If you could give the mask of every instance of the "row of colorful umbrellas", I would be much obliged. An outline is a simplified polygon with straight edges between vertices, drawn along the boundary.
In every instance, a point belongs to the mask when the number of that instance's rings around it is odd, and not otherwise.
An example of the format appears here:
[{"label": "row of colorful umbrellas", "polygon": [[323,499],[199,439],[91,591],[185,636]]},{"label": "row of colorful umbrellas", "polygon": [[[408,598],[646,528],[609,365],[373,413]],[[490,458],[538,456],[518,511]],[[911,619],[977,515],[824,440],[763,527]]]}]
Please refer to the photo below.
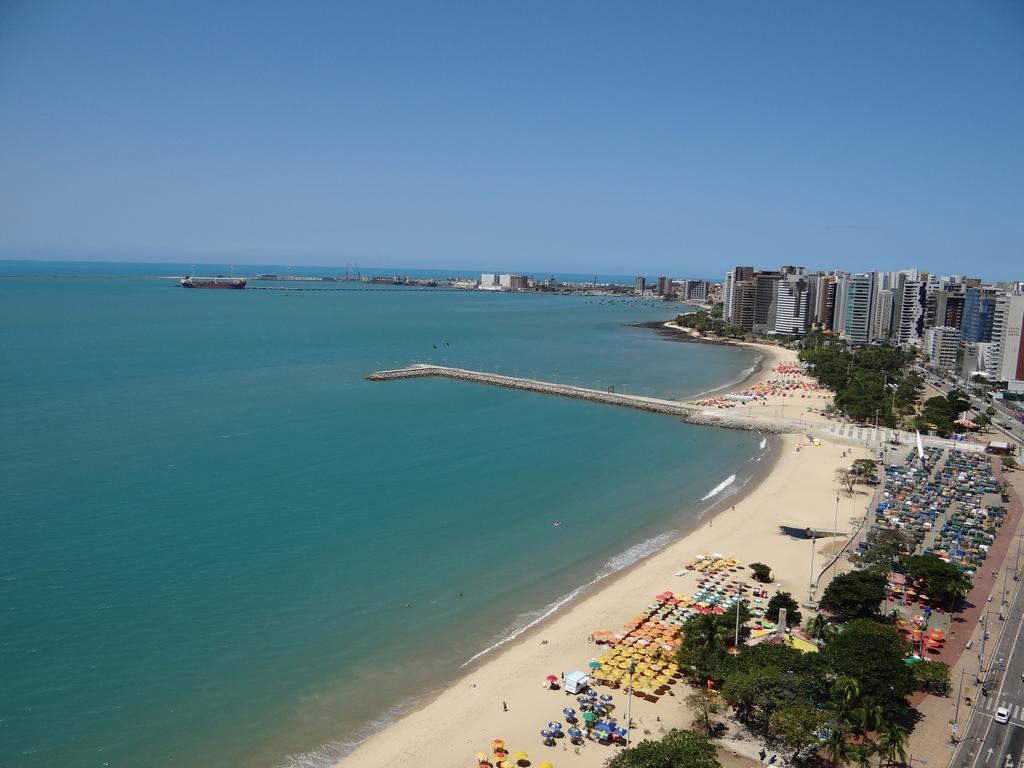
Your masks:
[{"label": "row of colorful umbrellas", "polygon": [[[477,752],[474,756],[480,768],[512,768],[516,765],[526,763],[530,757],[523,750],[512,753],[507,748],[503,739],[495,738],[492,742],[493,757],[485,752]],[[553,768],[552,763],[544,762],[535,768]]]}]

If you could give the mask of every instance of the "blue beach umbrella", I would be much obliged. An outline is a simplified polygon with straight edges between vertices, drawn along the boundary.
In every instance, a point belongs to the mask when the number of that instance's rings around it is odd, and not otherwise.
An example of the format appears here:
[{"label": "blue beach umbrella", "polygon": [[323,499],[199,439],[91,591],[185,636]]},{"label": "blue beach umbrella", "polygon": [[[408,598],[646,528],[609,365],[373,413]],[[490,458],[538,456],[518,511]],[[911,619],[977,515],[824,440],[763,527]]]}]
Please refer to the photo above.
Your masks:
[{"label": "blue beach umbrella", "polygon": [[628,732],[625,728],[618,727],[613,729],[613,733],[621,738],[626,736]]},{"label": "blue beach umbrella", "polygon": [[582,704],[586,702],[587,702],[588,698],[586,695],[581,694],[576,696],[576,698],[577,702]]},{"label": "blue beach umbrella", "polygon": [[562,724],[556,721],[550,721],[548,724],[548,728],[552,731],[557,732],[562,730]]},{"label": "blue beach umbrella", "polygon": [[553,734],[550,730],[546,729],[541,729],[540,734],[543,738],[547,739],[551,738]]},{"label": "blue beach umbrella", "polygon": [[568,729],[567,733],[570,737],[570,738],[574,739],[582,737],[582,731],[575,727]]},{"label": "blue beach umbrella", "polygon": [[609,694],[605,694],[600,696],[600,700],[603,702],[607,703],[612,701],[613,700],[613,696]]},{"label": "blue beach umbrella", "polygon": [[572,708],[567,707],[562,710],[564,715],[568,718],[573,718],[576,714],[576,710]]}]

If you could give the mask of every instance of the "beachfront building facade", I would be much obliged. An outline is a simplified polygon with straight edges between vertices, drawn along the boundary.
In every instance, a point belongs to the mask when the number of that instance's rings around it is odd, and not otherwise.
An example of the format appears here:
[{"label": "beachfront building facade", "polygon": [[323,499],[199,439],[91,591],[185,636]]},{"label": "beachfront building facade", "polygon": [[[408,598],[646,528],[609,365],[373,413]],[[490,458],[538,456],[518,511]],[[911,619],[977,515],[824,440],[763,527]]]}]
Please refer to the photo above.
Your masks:
[{"label": "beachfront building facade", "polygon": [[938,327],[942,326],[960,329],[962,323],[965,294],[964,282],[951,283],[929,292],[926,303],[925,322],[926,327]]},{"label": "beachfront building facade", "polygon": [[985,371],[989,380],[994,381],[1005,382],[1024,379],[1024,336],[1022,336],[1022,324],[1024,324],[1024,294],[1002,294],[997,297],[993,314],[993,322],[991,346],[985,361]]},{"label": "beachfront building facade", "polygon": [[753,281],[756,289],[754,324],[752,330],[764,334],[774,333],[777,316],[778,290],[782,275],[781,271],[764,270],[755,273]]},{"label": "beachfront building facade", "polygon": [[[923,339],[926,296],[926,286],[921,280],[900,279],[897,291],[899,296],[898,321],[895,325],[893,339],[898,345],[919,345]],[[894,314],[896,309],[894,300]]]},{"label": "beachfront building facade", "polygon": [[709,293],[709,282],[702,280],[683,280],[679,292],[681,299],[690,301],[703,302],[707,301]]},{"label": "beachfront building facade", "polygon": [[991,341],[996,299],[1000,291],[992,287],[972,287],[967,289],[965,296],[961,329],[961,335],[964,342],[977,343],[986,343]]},{"label": "beachfront building facade", "polygon": [[738,324],[736,314],[736,284],[752,280],[754,272],[753,266],[738,266],[727,272],[722,286],[723,318],[727,323]]},{"label": "beachfront building facade", "polygon": [[931,365],[942,370],[951,371],[955,369],[960,342],[960,334],[958,328],[947,326],[939,326],[927,329],[924,340],[924,351],[928,358]]},{"label": "beachfront building facade", "polygon": [[657,279],[657,295],[664,297],[668,297],[674,295],[675,292],[672,279],[671,277],[662,276]]},{"label": "beachfront building facade", "polygon": [[870,344],[876,294],[876,273],[857,273],[847,278],[841,336],[852,343],[861,344]]},{"label": "beachfront building facade", "polygon": [[814,293],[817,286],[817,281],[808,279],[800,274],[791,274],[778,282],[776,317],[773,334],[802,336],[809,329],[812,316],[812,311],[816,304]]},{"label": "beachfront building facade", "polygon": [[883,339],[888,338],[891,332],[893,309],[893,291],[890,289],[880,289],[876,298],[872,334],[872,338],[879,339]]}]

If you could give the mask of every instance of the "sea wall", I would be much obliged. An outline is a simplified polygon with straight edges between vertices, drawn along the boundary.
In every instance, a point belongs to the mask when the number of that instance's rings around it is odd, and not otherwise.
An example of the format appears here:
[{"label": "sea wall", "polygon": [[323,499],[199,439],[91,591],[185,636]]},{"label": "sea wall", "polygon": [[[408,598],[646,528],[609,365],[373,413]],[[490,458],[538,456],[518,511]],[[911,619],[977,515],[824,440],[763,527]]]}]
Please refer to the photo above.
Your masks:
[{"label": "sea wall", "polygon": [[735,413],[718,413],[709,411],[701,407],[673,401],[591,389],[462,369],[430,365],[414,365],[407,368],[377,371],[366,378],[370,381],[381,381],[435,376],[468,381],[506,388],[529,391],[671,415],[678,417],[689,423],[773,434],[789,433],[799,431],[796,426],[783,421],[760,417],[745,416]]}]

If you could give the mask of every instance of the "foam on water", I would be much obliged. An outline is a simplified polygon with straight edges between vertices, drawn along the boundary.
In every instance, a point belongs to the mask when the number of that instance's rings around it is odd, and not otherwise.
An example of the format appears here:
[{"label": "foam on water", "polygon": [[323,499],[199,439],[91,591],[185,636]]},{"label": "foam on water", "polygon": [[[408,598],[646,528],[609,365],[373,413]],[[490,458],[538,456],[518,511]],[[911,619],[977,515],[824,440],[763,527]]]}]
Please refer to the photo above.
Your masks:
[{"label": "foam on water", "polygon": [[733,474],[727,478],[712,489],[711,491],[701,498],[701,501],[705,501],[714,497],[725,491],[728,487],[734,483],[737,475]]}]

